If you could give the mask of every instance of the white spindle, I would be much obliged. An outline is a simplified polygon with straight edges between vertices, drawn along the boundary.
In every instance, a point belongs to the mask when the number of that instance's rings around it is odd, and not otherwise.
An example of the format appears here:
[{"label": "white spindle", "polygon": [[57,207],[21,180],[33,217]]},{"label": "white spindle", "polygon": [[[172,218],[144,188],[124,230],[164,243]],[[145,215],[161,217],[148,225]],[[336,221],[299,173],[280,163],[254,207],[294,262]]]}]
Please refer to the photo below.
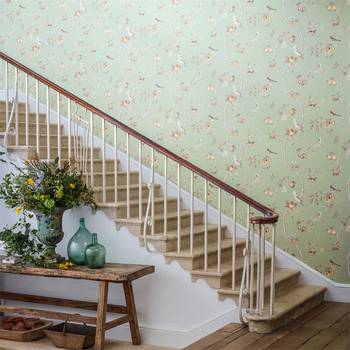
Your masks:
[{"label": "white spindle", "polygon": [[271,245],[272,243],[271,262],[271,266],[270,285],[270,316],[272,316],[274,312],[275,291],[275,244],[276,224],[272,224],[272,238]]},{"label": "white spindle", "polygon": [[60,94],[61,93],[57,92],[57,122],[58,120],[57,129],[57,136],[58,144],[57,142],[59,162],[59,167],[61,164],[61,121],[60,104]]},{"label": "white spindle", "polygon": [[155,209],[154,190],[154,150],[152,147],[151,152],[151,193],[152,191],[151,198],[151,231],[152,237],[155,233],[155,218],[154,220],[155,213]]},{"label": "white spindle", "polygon": [[250,241],[251,237],[250,224],[250,207],[251,206],[247,205],[247,216],[246,220],[247,236],[246,252],[248,261],[246,273],[246,286],[249,291],[250,279]]},{"label": "white spindle", "polygon": [[260,290],[261,288],[260,297],[260,302],[261,314],[263,313],[265,297],[265,226],[262,226],[261,233],[261,275]]},{"label": "white spindle", "polygon": [[127,209],[127,217],[129,220],[131,216],[130,203],[130,148],[129,139],[129,135],[127,132],[126,137],[126,145],[127,163],[127,186],[126,191]]},{"label": "white spindle", "polygon": [[5,95],[6,93],[5,107],[6,125],[5,130],[9,129],[8,128],[9,118],[9,89],[8,72],[8,62],[5,62]]},{"label": "white spindle", "polygon": [[190,186],[190,197],[191,195],[190,202],[190,253],[193,254],[194,236],[194,175],[193,171],[191,171]]},{"label": "white spindle", "polygon": [[206,272],[208,269],[208,182],[205,178],[204,187],[205,209],[204,218],[204,268]]},{"label": "white spindle", "polygon": [[256,309],[258,314],[262,313],[261,312],[260,303],[261,300],[260,297],[260,293],[261,273],[261,226],[262,225],[258,224],[258,245],[257,264],[257,278],[256,297]]},{"label": "white spindle", "polygon": [[36,153],[39,158],[40,158],[40,136],[39,117],[39,82],[37,79],[35,82],[35,89],[36,99],[35,103],[36,107],[36,122],[35,120],[36,128]]},{"label": "white spindle", "polygon": [[249,302],[249,306],[251,314],[253,312],[254,302],[254,256],[254,232],[255,224],[251,225],[251,231],[250,250],[250,264],[251,268],[250,275],[250,284],[249,295],[250,293]]},{"label": "white spindle", "polygon": [[106,203],[106,150],[105,131],[105,119],[102,119],[102,192],[103,192],[102,197],[103,199],[102,198],[103,203]]},{"label": "white spindle", "polygon": [[232,239],[232,290],[235,290],[236,286],[236,197],[233,197],[232,220],[233,219]]},{"label": "white spindle", "polygon": [[68,107],[67,105],[68,111],[67,109],[68,117],[68,158],[70,162],[72,162],[72,158],[71,147],[72,149],[71,140],[72,136],[71,129],[71,101],[72,100],[68,99]]},{"label": "white spindle", "polygon": [[221,190],[222,189],[218,188],[218,220],[217,245],[218,249],[217,256],[217,272],[221,272]]},{"label": "white spindle", "polygon": [[25,117],[25,142],[26,146],[29,146],[29,98],[28,79],[28,75],[26,72],[25,77]]},{"label": "white spindle", "polygon": [[[50,155],[50,93],[49,86],[46,86],[46,129],[47,135],[46,139],[47,139],[47,159],[49,162],[51,158]],[[69,112],[68,113],[69,115]],[[68,117],[69,119],[69,116]]]},{"label": "white spindle", "polygon": [[143,209],[143,205],[142,200],[143,202],[142,183],[142,142],[143,141],[139,140],[138,145],[139,167],[138,182],[139,192],[138,197],[139,195],[139,210],[138,208],[139,213],[139,217],[140,221],[142,219]]},{"label": "white spindle", "polygon": [[93,112],[90,112],[90,131],[91,129],[90,138],[90,167],[91,185],[93,188],[94,184],[94,156],[93,152],[94,146],[94,121]]},{"label": "white spindle", "polygon": [[177,252],[180,253],[181,249],[181,167],[180,163],[177,163]]},{"label": "white spindle", "polygon": [[118,202],[118,142],[117,144],[118,138],[118,128],[115,124],[114,129],[114,199],[116,206]]},{"label": "white spindle", "polygon": [[19,144],[19,125],[18,106],[18,68],[15,68],[15,101],[14,99],[15,107],[15,141],[17,147]]},{"label": "white spindle", "polygon": [[165,155],[164,162],[164,209],[164,224],[163,222],[164,236],[166,239],[167,235],[167,217],[168,211],[167,206],[168,202],[167,198],[168,196],[168,192],[167,188],[168,186],[168,182],[167,175],[168,177],[167,170],[167,158]]}]

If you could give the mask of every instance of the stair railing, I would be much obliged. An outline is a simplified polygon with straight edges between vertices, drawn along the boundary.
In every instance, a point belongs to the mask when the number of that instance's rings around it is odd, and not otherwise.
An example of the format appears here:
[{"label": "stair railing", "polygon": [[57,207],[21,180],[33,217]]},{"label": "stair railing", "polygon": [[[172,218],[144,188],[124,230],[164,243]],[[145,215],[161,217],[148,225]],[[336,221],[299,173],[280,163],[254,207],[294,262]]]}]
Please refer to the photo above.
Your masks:
[{"label": "stair railing", "polygon": [[[126,219],[144,221],[147,208],[151,222],[151,235],[162,235],[166,238],[170,231],[175,230],[178,254],[184,251],[193,254],[198,248],[198,233],[203,234],[204,246],[202,270],[222,273],[223,260],[230,259],[231,271],[229,288],[235,291],[241,289],[242,311],[262,315],[269,313],[273,315],[275,282],[275,225],[279,217],[274,211],[192,163],[184,159],[99,109],[32,70],[0,51],[0,57],[5,65],[5,118],[8,123],[8,105],[10,89],[10,74],[13,70],[18,79],[15,90],[24,88],[25,117],[24,132],[22,122],[18,125],[18,105],[16,109],[16,141],[10,147],[23,145],[20,135],[25,134],[25,145],[30,148],[33,135],[35,148],[33,155],[49,160],[58,156],[60,160],[74,160],[89,182],[94,188],[97,200],[101,206],[116,206],[117,216]],[[231,228],[232,256],[223,253],[222,240],[223,229],[221,224],[223,215],[222,204],[223,196],[229,197],[232,208],[230,216],[233,223]],[[244,258],[245,274],[240,267],[242,259],[237,231],[239,220],[245,227],[247,232]],[[216,193],[217,201],[216,219],[217,223],[215,243],[213,243],[213,226],[209,226],[209,203]],[[189,211],[184,211],[181,199],[185,193],[181,186],[189,175]],[[174,211],[174,203],[168,199],[170,180],[176,187],[176,220],[169,216],[169,210]],[[158,172],[163,174],[163,198],[159,194],[159,190],[154,187],[156,167]],[[269,255],[265,252],[266,239],[265,234],[268,227],[271,232],[271,250]],[[194,199],[202,194],[203,200],[204,216],[196,210],[199,205]],[[265,281],[270,268],[269,306],[266,310],[267,297]],[[35,119],[30,118],[29,107],[29,98],[35,101]],[[119,172],[118,159],[124,157],[126,172]],[[149,197],[144,199],[144,182],[151,183]],[[195,224],[203,220],[204,232],[195,232]],[[83,112],[80,119],[72,112],[73,104]],[[175,181],[169,169],[170,162],[176,166],[176,176]],[[164,220],[155,222],[156,213],[162,213]],[[149,179],[145,179],[144,166],[149,169]],[[132,101],[126,99],[122,104],[126,108]],[[41,100],[46,104],[46,110],[42,111]],[[56,118],[50,115],[55,105]],[[63,127],[67,131],[68,137],[62,134]],[[137,160],[138,166],[132,165],[131,160]],[[243,273],[242,283],[237,282]],[[255,241],[257,241],[257,255],[255,251]],[[243,305],[243,299],[247,300],[247,305]],[[242,219],[242,209],[246,213]],[[56,104],[51,104],[53,98]],[[32,87],[34,81],[34,93]]]}]

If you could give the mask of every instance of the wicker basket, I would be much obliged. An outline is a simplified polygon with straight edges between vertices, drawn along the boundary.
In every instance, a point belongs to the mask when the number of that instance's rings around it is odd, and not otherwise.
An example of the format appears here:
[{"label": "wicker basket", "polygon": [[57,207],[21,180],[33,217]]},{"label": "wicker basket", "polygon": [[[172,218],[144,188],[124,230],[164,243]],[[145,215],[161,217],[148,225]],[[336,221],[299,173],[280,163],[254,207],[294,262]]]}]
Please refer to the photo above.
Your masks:
[{"label": "wicker basket", "polygon": [[49,329],[45,330],[46,335],[49,337],[56,347],[67,349],[75,350],[79,350],[87,348],[95,344],[95,327],[77,324],[69,323],[61,323],[54,326]]}]

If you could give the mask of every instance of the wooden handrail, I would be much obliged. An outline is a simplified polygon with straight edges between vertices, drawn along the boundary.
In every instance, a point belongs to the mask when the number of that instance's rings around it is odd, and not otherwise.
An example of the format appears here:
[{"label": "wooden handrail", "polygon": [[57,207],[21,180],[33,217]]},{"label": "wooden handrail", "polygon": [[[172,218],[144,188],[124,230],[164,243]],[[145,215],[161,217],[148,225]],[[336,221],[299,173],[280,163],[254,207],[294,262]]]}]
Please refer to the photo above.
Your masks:
[{"label": "wooden handrail", "polygon": [[4,53],[0,51],[0,58],[11,64],[57,92],[78,104],[129,134],[162,154],[204,178],[210,183],[241,200],[255,209],[268,216],[276,216],[275,212],[271,209],[267,207],[226,183],[210,174],[202,169],[165,148],[116,119],[73,94],[39,74],[10,57]]}]

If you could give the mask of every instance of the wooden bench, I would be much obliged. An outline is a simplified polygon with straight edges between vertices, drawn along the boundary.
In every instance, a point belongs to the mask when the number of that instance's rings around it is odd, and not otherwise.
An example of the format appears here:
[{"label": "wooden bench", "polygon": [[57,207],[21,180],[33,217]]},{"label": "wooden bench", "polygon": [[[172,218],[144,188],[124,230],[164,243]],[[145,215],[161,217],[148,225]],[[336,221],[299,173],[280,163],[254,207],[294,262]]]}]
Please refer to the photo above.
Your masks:
[{"label": "wooden bench", "polygon": [[[0,305],[0,312],[19,314],[27,316],[90,324],[96,325],[96,333],[95,350],[100,350],[104,349],[105,336],[105,331],[125,323],[129,322],[130,330],[133,344],[138,346],[141,342],[134,297],[132,285],[132,281],[154,272],[154,266],[148,265],[113,264],[109,263],[104,268],[95,270],[84,267],[73,267],[68,270],[64,270],[44,268],[27,265],[12,265],[0,263],[0,272],[6,273],[47,277],[77,279],[95,281],[99,282],[98,303],[91,302],[22,294],[0,291],[0,296],[2,300],[11,300],[49,305],[83,309],[97,311],[96,317],[70,313],[5,305]],[[126,302],[126,305],[114,305],[108,304],[108,287],[109,283],[122,283]],[[124,316],[106,322],[106,312],[124,314]]]}]

